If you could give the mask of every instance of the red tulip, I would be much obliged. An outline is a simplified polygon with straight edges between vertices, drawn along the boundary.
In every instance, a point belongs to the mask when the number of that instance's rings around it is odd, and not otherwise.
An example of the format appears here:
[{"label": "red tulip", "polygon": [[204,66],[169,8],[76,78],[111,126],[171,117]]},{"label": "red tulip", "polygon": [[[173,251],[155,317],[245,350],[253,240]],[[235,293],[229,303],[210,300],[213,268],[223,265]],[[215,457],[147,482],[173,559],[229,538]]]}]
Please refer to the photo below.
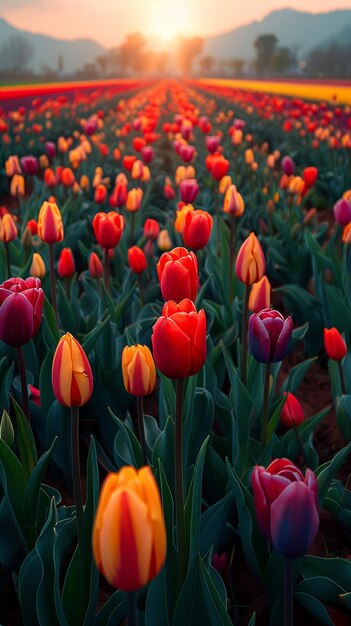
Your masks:
[{"label": "red tulip", "polygon": [[89,258],[89,271],[90,275],[94,278],[102,278],[103,274],[103,268],[102,263],[98,256],[95,252],[92,252]]},{"label": "red tulip", "polygon": [[207,244],[211,235],[213,221],[211,216],[207,211],[197,210],[189,211],[186,216],[183,232],[183,236],[184,244],[192,249],[197,250],[204,248]]},{"label": "red tulip", "polygon": [[69,278],[73,276],[75,272],[75,263],[71,248],[63,248],[60,254],[57,271],[60,278]]},{"label": "red tulip", "polygon": [[152,342],[154,359],[157,367],[166,377],[177,379],[182,379],[197,373],[205,363],[206,357],[206,318],[204,310],[197,312],[194,303],[188,299],[184,299],[178,305],[173,301],[166,302],[162,311],[162,316],[158,319],[153,327]]},{"label": "red tulip", "polygon": [[156,240],[158,236],[160,231],[160,227],[157,221],[153,219],[149,218],[145,221],[143,231],[144,237],[145,237],[152,240]]},{"label": "red tulip", "polygon": [[284,395],[287,396],[280,417],[283,424],[288,428],[293,428],[299,426],[303,422],[305,418],[302,406],[297,398],[293,393],[289,392],[288,393],[284,392]]},{"label": "red tulip", "polygon": [[329,358],[336,361],[340,361],[346,356],[347,350],[347,346],[340,333],[335,327],[329,328],[331,329],[324,328],[324,346],[327,354]]},{"label": "red tulip", "polygon": [[157,265],[157,271],[162,295],[165,300],[172,300],[179,302],[186,298],[194,301],[196,297],[198,289],[198,267],[196,255],[183,247],[178,247],[161,255],[160,259]]},{"label": "red tulip", "polygon": [[109,249],[117,246],[123,232],[124,224],[124,220],[123,216],[114,211],[107,213],[102,212],[95,214],[92,224],[96,239],[101,247]]},{"label": "red tulip", "polygon": [[128,261],[129,265],[133,272],[138,274],[144,272],[147,266],[147,262],[145,254],[142,249],[135,245],[128,249]]}]

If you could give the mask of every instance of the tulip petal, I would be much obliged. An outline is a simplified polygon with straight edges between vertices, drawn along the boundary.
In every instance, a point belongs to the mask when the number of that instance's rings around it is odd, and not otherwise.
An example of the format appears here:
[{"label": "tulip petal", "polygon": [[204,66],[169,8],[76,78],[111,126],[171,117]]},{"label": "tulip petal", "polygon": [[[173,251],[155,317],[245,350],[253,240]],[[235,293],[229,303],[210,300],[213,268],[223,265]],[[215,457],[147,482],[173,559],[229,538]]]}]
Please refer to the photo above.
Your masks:
[{"label": "tulip petal", "polygon": [[249,343],[251,352],[255,359],[260,362],[265,363],[269,362],[270,358],[270,338],[267,330],[262,322],[256,314],[252,314],[249,319]]}]

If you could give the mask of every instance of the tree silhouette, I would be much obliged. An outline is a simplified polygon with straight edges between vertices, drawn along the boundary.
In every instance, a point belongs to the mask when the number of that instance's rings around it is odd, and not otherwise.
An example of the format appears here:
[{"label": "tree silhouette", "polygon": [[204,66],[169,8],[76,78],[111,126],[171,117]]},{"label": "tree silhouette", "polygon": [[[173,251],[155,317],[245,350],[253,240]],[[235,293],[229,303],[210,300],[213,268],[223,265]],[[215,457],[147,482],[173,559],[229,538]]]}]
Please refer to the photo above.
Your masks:
[{"label": "tree silhouette", "polygon": [[195,57],[201,53],[203,45],[203,38],[199,37],[186,38],[179,36],[177,42],[177,62],[180,70],[182,74],[186,76],[190,74],[192,63]]},{"label": "tree silhouette", "polygon": [[19,35],[14,35],[7,40],[2,46],[0,50],[0,68],[6,72],[10,72],[15,75],[25,75],[28,71],[28,65],[34,54],[34,47],[28,42],[26,38]]},{"label": "tree silhouette", "polygon": [[264,74],[268,73],[272,68],[272,60],[278,40],[274,34],[263,34],[256,38],[254,45],[256,49],[256,70],[258,74]]}]

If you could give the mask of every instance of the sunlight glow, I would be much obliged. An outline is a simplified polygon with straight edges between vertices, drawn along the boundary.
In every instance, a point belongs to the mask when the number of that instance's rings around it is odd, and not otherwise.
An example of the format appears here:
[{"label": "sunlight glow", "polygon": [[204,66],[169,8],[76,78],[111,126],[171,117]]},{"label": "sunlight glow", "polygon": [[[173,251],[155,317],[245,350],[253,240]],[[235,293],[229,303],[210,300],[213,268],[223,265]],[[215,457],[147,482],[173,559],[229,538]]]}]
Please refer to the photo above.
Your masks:
[{"label": "sunlight glow", "polygon": [[149,14],[147,22],[147,30],[152,34],[167,40],[171,39],[177,35],[181,35],[188,36],[193,30],[190,23],[192,22],[190,12],[186,5],[167,2],[163,1],[152,6],[150,3],[149,10]]}]

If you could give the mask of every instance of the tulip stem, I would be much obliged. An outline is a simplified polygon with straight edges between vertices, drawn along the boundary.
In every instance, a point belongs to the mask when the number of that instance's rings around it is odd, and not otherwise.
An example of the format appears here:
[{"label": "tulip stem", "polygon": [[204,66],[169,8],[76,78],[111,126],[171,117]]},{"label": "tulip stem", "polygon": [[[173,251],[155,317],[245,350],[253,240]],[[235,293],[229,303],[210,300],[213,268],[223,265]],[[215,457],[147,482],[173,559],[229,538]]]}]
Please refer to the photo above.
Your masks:
[{"label": "tulip stem", "polygon": [[7,273],[7,278],[9,278],[11,277],[10,258],[9,250],[9,246],[7,242],[5,242],[5,254]]},{"label": "tulip stem", "polygon": [[346,382],[344,373],[340,359],[337,363],[338,363],[338,365],[340,380],[342,393],[344,396],[347,392],[346,387]]},{"label": "tulip stem", "polygon": [[229,300],[231,304],[233,300],[234,282],[234,266],[235,244],[236,218],[236,216],[232,214],[230,217],[231,218],[230,223],[230,293]]},{"label": "tulip stem", "polygon": [[284,595],[284,626],[293,626],[293,566],[292,568],[293,563],[292,559],[286,558],[285,561],[285,572]]},{"label": "tulip stem", "polygon": [[134,241],[134,233],[135,217],[135,213],[133,212],[131,212],[130,219],[130,246],[132,246]]},{"label": "tulip stem", "polygon": [[79,406],[71,406],[71,451],[72,477],[74,501],[76,512],[77,538],[78,557],[79,561],[81,594],[83,591],[83,582],[84,578],[83,561],[83,533],[84,529],[83,512],[83,506],[81,484],[80,462],[79,445]]},{"label": "tulip stem", "polygon": [[301,455],[302,455],[305,466],[308,467],[308,463],[304,447],[301,437],[301,436],[297,428],[295,427],[294,427],[293,431],[294,430],[299,446]]},{"label": "tulip stem", "polygon": [[103,255],[103,268],[104,272],[103,277],[104,286],[106,290],[110,295],[111,293],[111,288],[110,273],[109,254],[109,250],[108,248],[104,248]]},{"label": "tulip stem", "polygon": [[144,306],[144,292],[141,275],[139,273],[138,278],[139,287],[140,297],[140,302],[142,309]]},{"label": "tulip stem", "polygon": [[261,454],[264,451],[267,441],[268,412],[269,402],[270,382],[271,363],[267,362],[265,369],[264,390],[264,394],[262,411],[261,424]]},{"label": "tulip stem", "polygon": [[176,404],[174,452],[175,460],[175,499],[176,511],[177,533],[178,571],[178,576],[179,590],[181,589],[185,579],[186,571],[186,550],[185,531],[184,508],[184,491],[183,468],[183,454],[182,437],[183,415],[183,407],[184,379],[176,379]]},{"label": "tulip stem", "polygon": [[244,299],[242,319],[242,343],[241,366],[241,378],[242,382],[246,387],[247,381],[247,366],[248,344],[248,310],[250,291],[250,285],[245,285]]},{"label": "tulip stem", "polygon": [[57,299],[56,292],[55,268],[54,263],[54,244],[49,244],[49,249],[50,269],[50,273],[51,295],[51,300],[52,306],[55,314],[57,325],[58,323]]},{"label": "tulip stem", "polygon": [[216,252],[219,257],[220,255],[220,222],[219,201],[219,184],[218,184],[215,190],[215,200],[216,222],[217,227],[216,232]]},{"label": "tulip stem", "polygon": [[127,592],[127,626],[137,626],[138,621],[137,617],[136,594],[134,591],[130,591],[132,592]]},{"label": "tulip stem", "polygon": [[147,450],[147,446],[145,434],[144,416],[143,411],[143,397],[137,397],[137,404],[138,426],[139,438],[141,446],[143,462],[143,465],[149,465]]},{"label": "tulip stem", "polygon": [[22,404],[22,408],[25,415],[30,422],[29,410],[28,395],[28,390],[26,378],[26,372],[25,367],[24,356],[23,351],[21,345],[16,348],[17,357],[17,361],[19,370],[21,387]]}]

